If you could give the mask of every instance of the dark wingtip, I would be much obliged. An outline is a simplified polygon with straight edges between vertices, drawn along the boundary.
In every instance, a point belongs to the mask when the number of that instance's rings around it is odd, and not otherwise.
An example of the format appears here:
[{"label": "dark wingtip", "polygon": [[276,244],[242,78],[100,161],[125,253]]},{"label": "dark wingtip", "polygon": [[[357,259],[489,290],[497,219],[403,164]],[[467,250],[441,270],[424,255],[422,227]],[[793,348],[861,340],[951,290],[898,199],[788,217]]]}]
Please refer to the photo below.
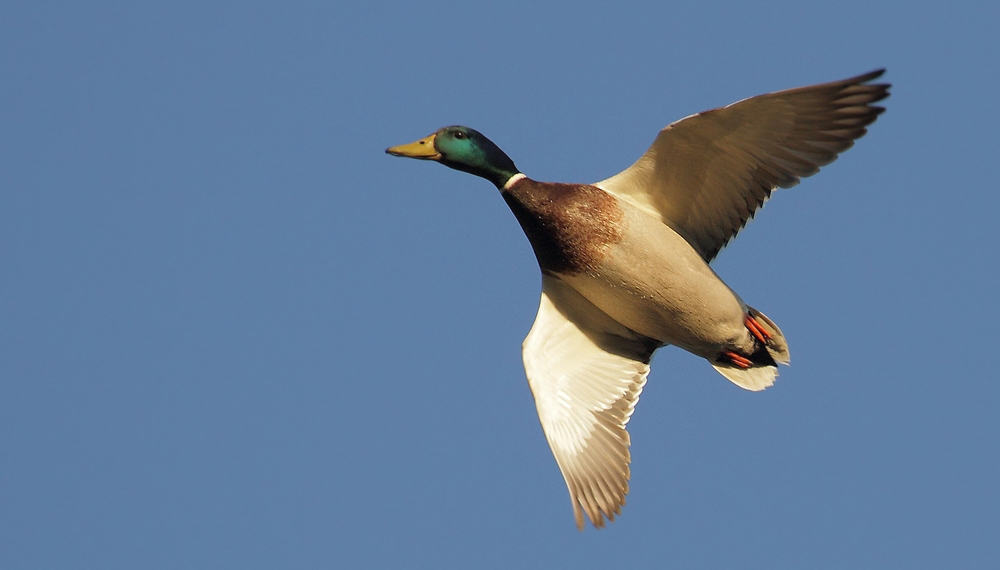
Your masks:
[{"label": "dark wingtip", "polygon": [[886,68],[879,68],[861,76],[860,78],[861,82],[865,82],[870,81],[877,78],[881,76],[886,72]]},{"label": "dark wingtip", "polygon": [[[886,72],[886,68],[879,68],[857,78],[859,83],[867,83],[881,77]],[[893,84],[889,83],[880,83],[878,84],[870,84],[874,87],[880,88],[881,96],[877,99],[875,101],[883,99],[889,96],[889,90]]]}]

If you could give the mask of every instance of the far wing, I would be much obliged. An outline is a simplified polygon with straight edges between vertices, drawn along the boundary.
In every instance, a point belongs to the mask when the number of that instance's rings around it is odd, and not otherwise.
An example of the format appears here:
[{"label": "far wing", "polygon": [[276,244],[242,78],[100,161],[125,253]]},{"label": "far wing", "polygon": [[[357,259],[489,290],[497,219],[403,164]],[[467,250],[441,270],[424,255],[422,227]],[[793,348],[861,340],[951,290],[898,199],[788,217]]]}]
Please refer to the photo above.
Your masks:
[{"label": "far wing", "polygon": [[682,235],[709,261],[734,237],[777,187],[791,187],[837,158],[838,154],[850,148],[884,109],[871,104],[888,96],[889,84],[866,84],[882,75],[885,70],[877,70],[854,78],[757,96],[717,109],[690,116],[665,127],[646,153],[628,169],[595,185],[656,215]]}]

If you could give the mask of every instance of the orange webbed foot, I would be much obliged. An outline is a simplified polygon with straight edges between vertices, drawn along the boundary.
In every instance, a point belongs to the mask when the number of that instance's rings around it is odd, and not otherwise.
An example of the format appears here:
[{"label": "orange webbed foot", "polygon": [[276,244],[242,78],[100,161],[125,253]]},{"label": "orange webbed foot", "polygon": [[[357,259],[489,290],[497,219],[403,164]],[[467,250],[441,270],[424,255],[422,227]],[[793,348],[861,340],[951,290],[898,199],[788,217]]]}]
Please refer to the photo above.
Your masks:
[{"label": "orange webbed foot", "polygon": [[753,362],[749,359],[735,352],[726,350],[721,353],[720,360],[727,360],[737,367],[743,369],[748,369],[753,366]]},{"label": "orange webbed foot", "polygon": [[768,344],[772,337],[753,316],[747,315],[745,318],[745,324],[747,328],[754,337],[764,345]]}]

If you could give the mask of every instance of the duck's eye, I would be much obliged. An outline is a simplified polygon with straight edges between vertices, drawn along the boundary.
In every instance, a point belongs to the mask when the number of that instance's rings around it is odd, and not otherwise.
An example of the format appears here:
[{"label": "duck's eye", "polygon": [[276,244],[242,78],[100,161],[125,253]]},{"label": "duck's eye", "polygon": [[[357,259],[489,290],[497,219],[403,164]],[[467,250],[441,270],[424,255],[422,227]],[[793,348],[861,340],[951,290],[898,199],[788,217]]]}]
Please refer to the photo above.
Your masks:
[{"label": "duck's eye", "polygon": [[466,136],[464,132],[459,131],[454,133],[454,138],[458,139],[462,139],[466,138]]}]

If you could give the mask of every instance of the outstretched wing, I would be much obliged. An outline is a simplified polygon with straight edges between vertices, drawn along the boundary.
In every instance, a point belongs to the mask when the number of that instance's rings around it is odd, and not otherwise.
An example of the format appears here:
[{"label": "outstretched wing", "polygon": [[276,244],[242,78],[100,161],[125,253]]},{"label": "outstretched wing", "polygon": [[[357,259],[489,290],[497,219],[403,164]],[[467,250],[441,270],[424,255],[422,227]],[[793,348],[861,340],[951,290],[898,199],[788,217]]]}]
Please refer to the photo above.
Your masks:
[{"label": "outstretched wing", "polygon": [[850,148],[884,109],[871,104],[887,97],[890,84],[867,84],[882,75],[885,70],[878,70],[860,76],[835,82],[793,89],[749,98],[720,109],[703,112],[670,124],[660,132],[653,144],[635,164],[617,175],[595,185],[656,215],[682,235],[709,261],[734,237],[777,187],[791,187],[837,158],[838,154]]},{"label": "outstretched wing", "polygon": [[649,372],[649,360],[658,343],[618,324],[557,278],[546,275],[536,320],[523,345],[523,358],[529,384],[534,396],[541,425],[568,487],[578,528],[583,529],[583,510],[596,528],[604,526],[604,516],[613,521],[625,501],[630,473],[629,435],[625,429]]}]

